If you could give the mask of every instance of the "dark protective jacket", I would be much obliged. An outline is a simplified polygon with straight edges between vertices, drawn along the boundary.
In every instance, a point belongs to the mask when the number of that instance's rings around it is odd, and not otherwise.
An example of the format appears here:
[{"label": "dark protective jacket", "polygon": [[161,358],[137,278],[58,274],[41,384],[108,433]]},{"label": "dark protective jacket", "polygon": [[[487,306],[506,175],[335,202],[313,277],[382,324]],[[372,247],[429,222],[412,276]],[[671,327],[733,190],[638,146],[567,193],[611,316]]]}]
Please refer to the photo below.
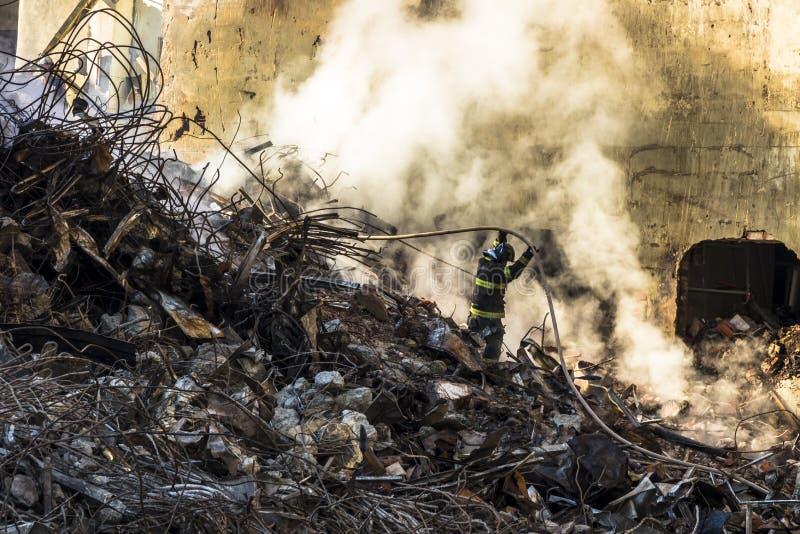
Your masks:
[{"label": "dark protective jacket", "polygon": [[519,259],[509,266],[505,266],[505,262],[500,262],[485,254],[479,261],[475,282],[475,287],[472,302],[470,308],[470,314],[475,317],[479,317],[491,319],[499,319],[504,317],[505,303],[504,299],[507,284],[518,277],[533,256],[533,252],[529,247]]}]

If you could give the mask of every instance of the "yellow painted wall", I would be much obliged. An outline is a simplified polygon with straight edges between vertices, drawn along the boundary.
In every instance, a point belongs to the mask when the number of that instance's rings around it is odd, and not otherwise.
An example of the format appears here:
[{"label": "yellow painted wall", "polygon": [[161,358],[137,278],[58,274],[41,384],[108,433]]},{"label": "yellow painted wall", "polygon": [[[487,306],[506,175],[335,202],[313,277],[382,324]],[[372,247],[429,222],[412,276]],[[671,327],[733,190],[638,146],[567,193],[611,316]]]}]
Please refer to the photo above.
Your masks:
[{"label": "yellow painted wall", "polygon": [[[313,71],[316,36],[323,36],[339,0],[220,0],[213,2],[194,0],[165,0],[164,13],[162,67],[166,78],[164,100],[177,116],[195,117],[199,110],[206,118],[208,127],[227,141],[232,140],[237,129],[244,132],[258,132],[263,125],[263,117],[243,113],[240,124],[236,111],[267,106],[275,81],[279,74],[292,83],[302,81]],[[199,142],[187,134],[178,143],[183,157],[191,161],[200,161],[210,144]],[[200,134],[199,129],[193,127],[191,134]]]},{"label": "yellow painted wall", "polygon": [[35,59],[42,53],[53,36],[78,3],[78,0],[19,0],[19,29],[17,47],[17,55],[29,59]]},{"label": "yellow painted wall", "polygon": [[744,229],[765,229],[800,253],[800,223],[797,216],[800,199],[800,177],[797,166],[800,146],[800,5],[796,0],[655,0],[648,2],[632,0],[614,0],[617,14],[627,29],[636,55],[643,61],[649,75],[664,80],[666,105],[662,114],[639,125],[634,136],[635,146],[618,147],[619,156],[628,171],[628,201],[631,215],[642,231],[641,257],[645,266],[656,274],[661,283],[658,294],[651,299],[665,325],[673,321],[675,310],[675,265],[685,251],[700,240],[742,236]]}]

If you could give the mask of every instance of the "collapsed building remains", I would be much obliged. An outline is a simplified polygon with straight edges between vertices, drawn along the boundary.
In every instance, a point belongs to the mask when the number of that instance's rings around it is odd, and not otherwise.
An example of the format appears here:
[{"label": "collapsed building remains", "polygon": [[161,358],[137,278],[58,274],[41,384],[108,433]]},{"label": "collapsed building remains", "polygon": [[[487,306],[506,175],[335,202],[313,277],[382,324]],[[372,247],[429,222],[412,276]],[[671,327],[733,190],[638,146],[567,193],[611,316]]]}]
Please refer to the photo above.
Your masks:
[{"label": "collapsed building remains", "polygon": [[[779,406],[766,413],[744,413],[740,403],[708,408],[735,420],[742,440],[708,444],[676,433],[683,405],[666,405],[607,375],[607,362],[566,361],[546,322],[531,330],[509,361],[486,369],[475,340],[430,302],[398,290],[354,283],[337,266],[343,257],[369,268],[380,264],[379,252],[363,242],[364,234],[381,231],[347,208],[309,211],[272,191],[279,177],[252,172],[253,188],[224,199],[208,190],[218,176],[212,169],[193,183],[181,179],[180,162],[162,156],[158,138],[173,118],[145,88],[112,110],[98,105],[69,75],[71,62],[94,68],[95,46],[101,46],[126,69],[128,54],[103,42],[80,47],[68,37],[52,64],[28,63],[0,75],[0,425],[0,485],[3,532],[95,531],[260,532],[401,531],[430,532],[587,532],[592,531],[707,532],[796,529],[800,473],[795,414]],[[694,336],[719,350],[735,350],[736,341],[778,331],[767,315],[756,321],[736,315],[723,323],[696,326]],[[750,396],[774,394],[772,372],[796,365],[797,328],[781,331],[752,375]],[[135,30],[112,10],[90,16],[111,17],[137,42]],[[159,79],[158,63],[144,52],[147,70]],[[767,451],[755,449],[768,432],[774,437]]]}]

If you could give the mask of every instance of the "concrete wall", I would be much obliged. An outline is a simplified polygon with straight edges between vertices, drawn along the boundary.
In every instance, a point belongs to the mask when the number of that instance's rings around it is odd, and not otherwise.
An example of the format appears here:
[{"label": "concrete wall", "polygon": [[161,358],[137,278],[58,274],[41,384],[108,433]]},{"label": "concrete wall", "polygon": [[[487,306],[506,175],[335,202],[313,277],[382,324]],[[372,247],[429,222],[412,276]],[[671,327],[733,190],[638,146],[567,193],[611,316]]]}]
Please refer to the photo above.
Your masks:
[{"label": "concrete wall", "polygon": [[[243,132],[256,132],[262,124],[261,118],[248,113],[248,109],[265,109],[279,73],[291,83],[302,82],[313,70],[315,52],[319,42],[325,38],[325,30],[340,0],[220,0],[213,2],[194,0],[165,0],[164,13],[162,67],[166,79],[163,100],[177,116],[185,115],[190,118],[204,118],[208,127],[227,141],[232,140],[237,128]],[[203,160],[203,151],[211,145],[192,137],[202,133],[200,128],[192,127],[188,135],[181,137],[179,145],[181,156],[190,161]],[[181,124],[176,124],[170,133],[174,138]],[[237,109],[242,112],[241,125],[236,114]]]},{"label": "concrete wall", "polygon": [[19,0],[19,30],[17,48],[17,55],[26,59],[36,59],[44,50],[64,21],[78,4],[78,0]]},{"label": "concrete wall", "polygon": [[702,240],[741,236],[745,229],[765,229],[792,249],[800,252],[800,226],[797,214],[800,190],[797,168],[800,140],[800,36],[795,27],[800,17],[800,4],[794,0],[655,0],[648,2],[632,0],[614,0],[616,12],[628,31],[635,52],[652,76],[662,78],[666,88],[667,107],[654,119],[641,124],[635,133],[636,145],[620,148],[620,158],[628,170],[628,201],[631,215],[642,231],[641,261],[660,281],[659,293],[651,296],[653,310],[667,328],[675,318],[675,271],[681,256],[691,245]]}]

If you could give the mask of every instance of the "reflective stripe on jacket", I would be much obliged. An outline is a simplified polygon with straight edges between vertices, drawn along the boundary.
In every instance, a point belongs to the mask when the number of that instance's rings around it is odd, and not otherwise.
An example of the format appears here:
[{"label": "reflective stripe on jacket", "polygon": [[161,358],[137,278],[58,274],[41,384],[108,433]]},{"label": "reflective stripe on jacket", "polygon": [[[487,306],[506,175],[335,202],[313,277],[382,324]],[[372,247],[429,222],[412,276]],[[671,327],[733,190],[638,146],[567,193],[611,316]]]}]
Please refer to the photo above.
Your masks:
[{"label": "reflective stripe on jacket", "polygon": [[507,284],[519,276],[534,254],[531,249],[527,249],[523,255],[515,262],[508,267],[486,256],[479,260],[470,312],[472,316],[496,319],[503,318],[505,306],[504,298]]}]

